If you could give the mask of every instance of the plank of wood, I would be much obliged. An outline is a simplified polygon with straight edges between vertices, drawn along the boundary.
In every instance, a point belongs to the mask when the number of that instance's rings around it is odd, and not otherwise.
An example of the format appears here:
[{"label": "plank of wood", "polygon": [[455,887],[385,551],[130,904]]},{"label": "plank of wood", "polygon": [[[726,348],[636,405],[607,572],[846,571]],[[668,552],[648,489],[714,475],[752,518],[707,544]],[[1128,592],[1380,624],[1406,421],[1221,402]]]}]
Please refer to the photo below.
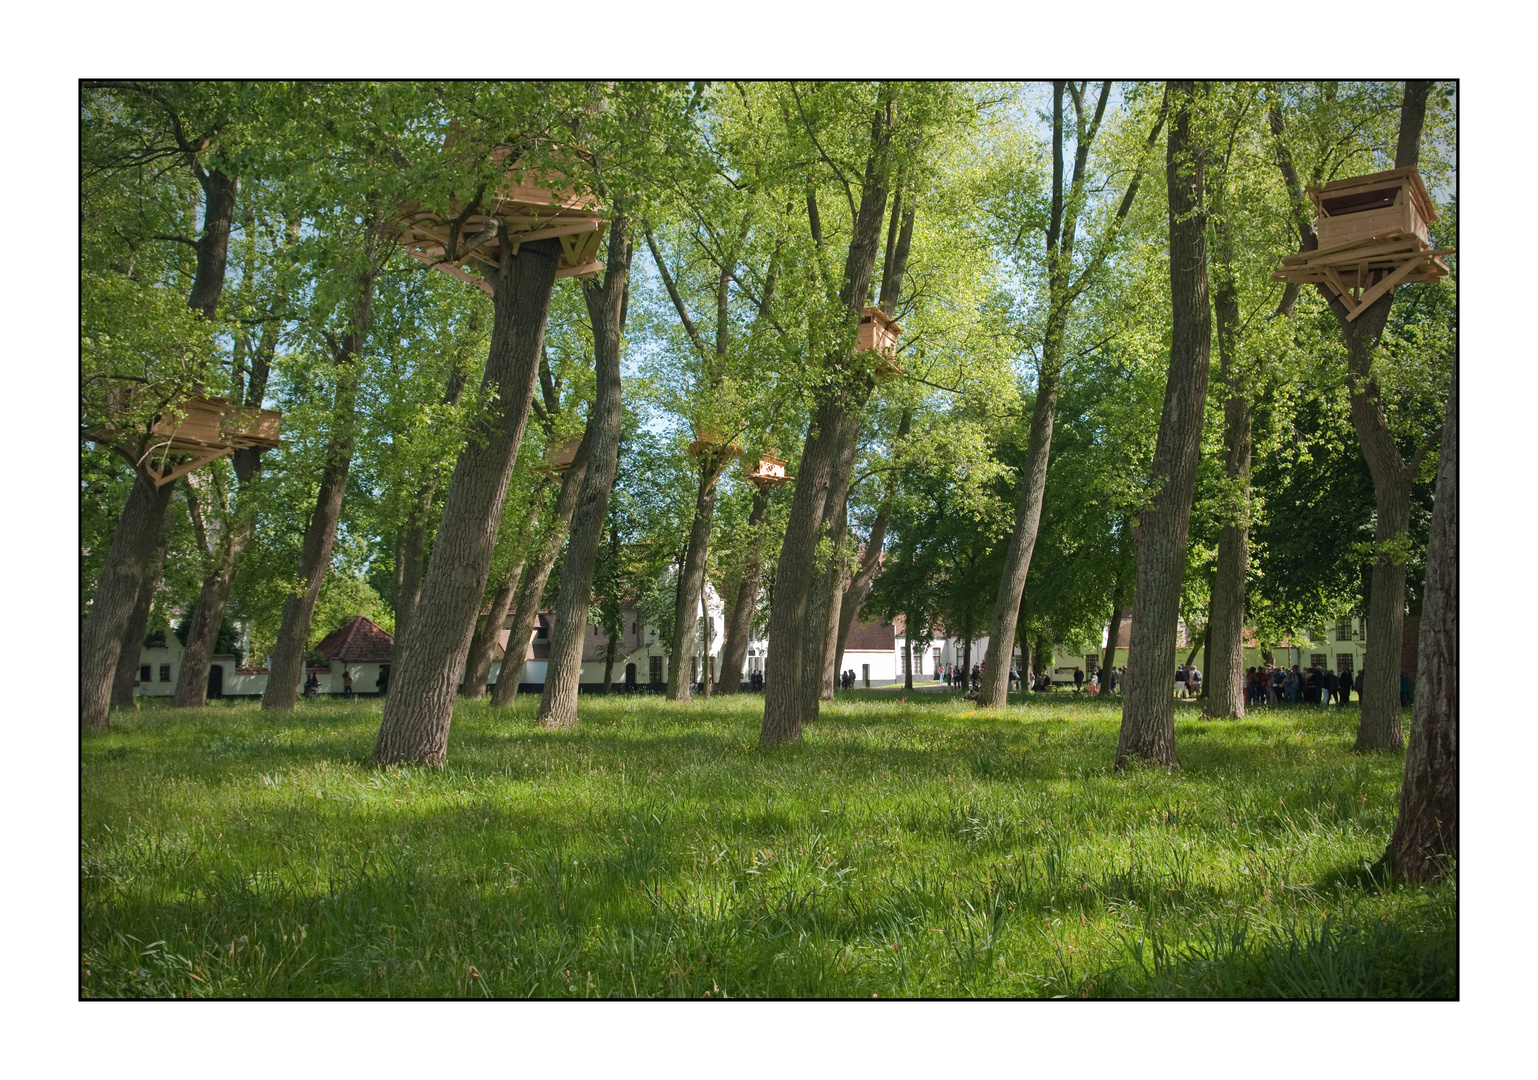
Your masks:
[{"label": "plank of wood", "polygon": [[1333,267],[1325,267],[1326,279],[1335,291],[1348,311],[1354,311],[1356,307],[1356,301],[1336,271]]},{"label": "plank of wood", "polygon": [[1365,292],[1360,299],[1359,306],[1347,316],[1347,321],[1353,321],[1373,303],[1414,272],[1423,260],[1424,256],[1423,254],[1413,258]]}]

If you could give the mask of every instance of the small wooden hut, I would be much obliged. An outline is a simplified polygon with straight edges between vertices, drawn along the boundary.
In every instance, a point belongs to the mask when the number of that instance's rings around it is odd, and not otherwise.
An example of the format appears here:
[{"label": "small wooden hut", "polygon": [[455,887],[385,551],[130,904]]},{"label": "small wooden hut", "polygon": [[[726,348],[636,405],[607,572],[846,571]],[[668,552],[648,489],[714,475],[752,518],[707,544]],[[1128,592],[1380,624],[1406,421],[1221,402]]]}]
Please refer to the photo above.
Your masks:
[{"label": "small wooden hut", "polygon": [[898,337],[902,332],[901,327],[879,307],[864,307],[858,325],[856,351],[874,351],[878,357],[876,372],[878,380],[903,374],[903,369],[893,359]]},{"label": "small wooden hut", "polygon": [[1337,295],[1348,311],[1348,321],[1354,320],[1372,303],[1401,283],[1437,281],[1450,270],[1439,256],[1453,253],[1453,249],[1433,249],[1429,239],[1429,225],[1437,215],[1417,168],[1408,167],[1355,177],[1305,189],[1316,208],[1317,249],[1287,256],[1271,276],[1274,281],[1322,283]]},{"label": "small wooden hut", "polygon": [[[520,169],[513,160],[500,185],[480,213],[469,214],[459,225],[460,242],[493,230],[493,237],[472,249],[458,262],[448,260],[450,231],[462,208],[452,205],[449,218],[425,210],[417,202],[402,202],[399,240],[415,259],[490,293],[490,284],[469,266],[474,263],[498,269],[505,257],[516,256],[521,243],[558,237],[562,250],[556,277],[590,277],[603,269],[595,257],[607,222],[595,196],[576,193],[564,178],[530,169]],[[509,159],[511,148],[498,147],[491,153],[498,162]]]},{"label": "small wooden hut", "polygon": [[772,452],[766,452],[744,460],[743,467],[745,478],[760,487],[778,486],[793,478],[786,475],[786,460],[777,458]]},{"label": "small wooden hut", "polygon": [[702,458],[709,454],[717,454],[723,463],[741,456],[742,446],[732,443],[723,445],[723,439],[720,432],[713,428],[697,429],[697,437],[688,447],[689,454],[696,458]]}]

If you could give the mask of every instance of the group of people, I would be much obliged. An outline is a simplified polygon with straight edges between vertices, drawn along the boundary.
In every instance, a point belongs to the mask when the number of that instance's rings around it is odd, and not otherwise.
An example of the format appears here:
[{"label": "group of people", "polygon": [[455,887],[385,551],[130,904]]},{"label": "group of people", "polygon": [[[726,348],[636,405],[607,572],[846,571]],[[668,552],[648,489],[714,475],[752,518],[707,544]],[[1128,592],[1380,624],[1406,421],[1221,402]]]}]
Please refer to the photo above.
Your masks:
[{"label": "group of people", "polygon": [[1193,665],[1181,665],[1176,669],[1175,678],[1175,693],[1177,697],[1185,699],[1195,698],[1200,696],[1202,685],[1202,673]]},{"label": "group of people", "polygon": [[981,686],[981,663],[972,665],[970,676],[958,665],[946,663],[940,666],[939,677],[947,687],[978,690]]},{"label": "group of people", "polygon": [[1332,700],[1339,705],[1347,704],[1353,689],[1360,685],[1363,673],[1354,675],[1351,670],[1343,666],[1338,674],[1329,670],[1327,666],[1311,666],[1305,670],[1294,664],[1290,670],[1272,664],[1247,668],[1245,686],[1246,706],[1275,704],[1285,701],[1291,704],[1329,705]]},{"label": "group of people", "polygon": [[840,688],[846,690],[853,688],[856,681],[856,673],[852,668],[841,672],[839,676]]}]

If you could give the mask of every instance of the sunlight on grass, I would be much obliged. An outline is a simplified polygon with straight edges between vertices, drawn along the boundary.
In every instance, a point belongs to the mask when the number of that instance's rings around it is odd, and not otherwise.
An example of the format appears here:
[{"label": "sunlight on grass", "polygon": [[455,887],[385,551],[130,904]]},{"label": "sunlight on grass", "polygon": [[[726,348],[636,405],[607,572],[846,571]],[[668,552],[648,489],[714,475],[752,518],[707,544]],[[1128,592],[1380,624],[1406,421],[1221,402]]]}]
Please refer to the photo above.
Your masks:
[{"label": "sunlight on grass", "polygon": [[947,695],[856,691],[826,709],[800,746],[764,753],[756,747],[763,699],[748,696],[673,706],[656,698],[583,698],[580,728],[550,733],[534,724],[531,696],[510,710],[460,703],[443,771],[367,766],[380,718],[378,701],[310,703],[277,718],[245,703],[188,711],[153,705],[114,713],[112,734],[83,740],[81,984],[83,996],[526,996],[556,997],[1187,996],[1456,997],[1456,883],[1423,889],[1370,879],[1394,823],[1403,756],[1352,754],[1357,711],[1285,710],[1235,723],[1205,723],[1188,707],[1176,717],[1181,770],[1112,771],[1120,703],[1051,697],[988,716]]}]

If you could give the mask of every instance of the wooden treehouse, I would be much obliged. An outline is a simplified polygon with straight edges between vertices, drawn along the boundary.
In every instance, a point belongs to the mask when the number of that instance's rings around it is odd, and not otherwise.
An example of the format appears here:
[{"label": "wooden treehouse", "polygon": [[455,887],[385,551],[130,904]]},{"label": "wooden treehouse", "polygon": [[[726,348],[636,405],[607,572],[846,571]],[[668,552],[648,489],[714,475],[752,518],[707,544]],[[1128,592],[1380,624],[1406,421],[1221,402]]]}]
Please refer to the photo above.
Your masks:
[{"label": "wooden treehouse", "polygon": [[[522,243],[551,238],[560,240],[561,252],[556,277],[590,277],[603,269],[595,257],[607,222],[594,194],[577,194],[562,177],[533,170],[520,170],[514,161],[480,213],[470,214],[458,229],[461,246],[490,229],[496,234],[455,261],[448,259],[450,231],[462,207],[451,206],[448,218],[427,211],[414,201],[400,203],[401,229],[398,239],[417,260],[490,293],[491,285],[470,267],[472,263],[499,269],[504,258],[516,256]],[[510,148],[500,147],[493,151],[494,160],[507,160]]]},{"label": "wooden treehouse", "polygon": [[896,362],[894,357],[898,336],[903,332],[895,320],[878,307],[863,307],[861,313],[857,334],[856,351],[874,351],[878,358],[876,372],[878,380],[903,374],[903,370]]},{"label": "wooden treehouse", "polygon": [[571,467],[582,441],[582,436],[575,436],[548,444],[546,449],[543,470],[554,477],[564,475]]},{"label": "wooden treehouse", "polygon": [[[156,416],[147,433],[137,426],[109,423],[87,433],[97,440],[116,447],[140,464],[157,460],[161,471],[149,470],[149,478],[159,488],[204,465],[247,448],[277,448],[280,444],[281,412],[239,406],[217,397],[193,397]],[[108,410],[125,413],[143,388],[134,384],[116,384],[107,393]]]},{"label": "wooden treehouse", "polygon": [[716,455],[722,465],[742,455],[742,447],[734,443],[724,443],[719,430],[711,428],[697,429],[697,437],[688,447],[689,454],[696,458],[703,458],[709,455]]},{"label": "wooden treehouse", "polygon": [[1305,189],[1316,210],[1317,250],[1286,256],[1271,278],[1275,281],[1322,284],[1330,289],[1348,310],[1348,321],[1354,321],[1369,306],[1399,284],[1437,281],[1450,270],[1441,258],[1455,249],[1433,249],[1429,239],[1429,225],[1437,216],[1417,168],[1407,167],[1341,180]]},{"label": "wooden treehouse", "polygon": [[793,478],[786,475],[786,461],[775,456],[770,452],[765,452],[753,458],[745,459],[743,463],[743,471],[747,480],[761,487],[778,486]]}]

